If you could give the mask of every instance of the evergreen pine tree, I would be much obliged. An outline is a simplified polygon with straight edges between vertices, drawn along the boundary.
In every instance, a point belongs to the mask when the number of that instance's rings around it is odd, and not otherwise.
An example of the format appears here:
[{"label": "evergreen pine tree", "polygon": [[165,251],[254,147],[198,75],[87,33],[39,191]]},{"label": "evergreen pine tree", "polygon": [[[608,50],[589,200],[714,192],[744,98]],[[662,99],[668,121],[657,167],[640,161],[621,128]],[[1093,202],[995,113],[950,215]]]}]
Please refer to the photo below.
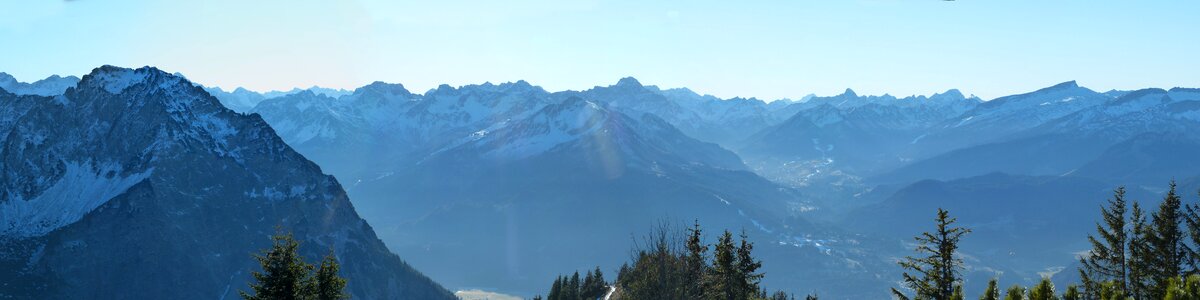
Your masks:
[{"label": "evergreen pine tree", "polygon": [[[1191,244],[1196,247],[1200,247],[1200,204],[1187,204],[1184,218],[1186,224],[1188,236]],[[1200,274],[1200,249],[1192,248],[1187,248],[1187,259],[1189,267],[1188,274]]]},{"label": "evergreen pine tree", "polygon": [[1148,236],[1148,243],[1150,255],[1148,264],[1149,270],[1150,288],[1147,295],[1151,298],[1160,299],[1164,297],[1169,280],[1182,274],[1181,268],[1185,260],[1186,246],[1181,225],[1184,220],[1181,210],[1181,199],[1176,193],[1176,184],[1172,181],[1168,192],[1161,203],[1158,209],[1151,217],[1151,232]]},{"label": "evergreen pine tree", "polygon": [[774,293],[768,298],[766,299],[773,300],[788,300],[791,298],[790,297],[786,292],[782,291],[777,291]]},{"label": "evergreen pine tree", "polygon": [[[1128,264],[1127,295],[1135,299],[1145,299],[1150,288],[1151,264],[1153,254],[1149,245],[1149,240],[1152,233],[1146,223],[1144,213],[1136,201],[1132,205],[1130,222],[1131,233],[1128,250],[1129,254],[1127,264]],[[1099,295],[1105,299],[1119,296],[1122,292],[1116,291],[1118,287],[1110,282],[1104,282],[1101,287],[1101,291],[1108,290],[1109,295]]]},{"label": "evergreen pine tree", "polygon": [[705,292],[705,298],[713,300],[730,300],[739,299],[737,291],[738,286],[736,282],[738,275],[738,270],[736,265],[735,248],[732,241],[732,235],[727,229],[720,238],[715,246],[714,262],[712,267],[706,277],[707,285],[707,289]]},{"label": "evergreen pine tree", "polygon": [[1178,276],[1171,279],[1167,288],[1163,299],[1168,300],[1189,300],[1200,299],[1200,276],[1196,275],[1191,275],[1186,277],[1186,279]]},{"label": "evergreen pine tree", "polygon": [[[1108,281],[1104,282],[1098,283],[1098,296],[1093,298],[1089,298],[1087,299],[1108,300],[1116,300],[1139,299],[1133,297],[1125,296],[1121,295],[1121,293],[1118,289],[1116,283],[1113,281]],[[1132,280],[1130,286],[1132,289]]]},{"label": "evergreen pine tree", "polygon": [[993,278],[993,279],[989,280],[987,287],[981,296],[980,300],[1000,300],[1000,292],[997,285],[997,279]]},{"label": "evergreen pine tree", "polygon": [[607,293],[607,283],[600,268],[596,267],[594,271],[591,293],[589,295],[589,299],[594,299],[602,296]]},{"label": "evergreen pine tree", "polygon": [[1004,300],[1025,300],[1025,289],[1019,285],[1012,285],[1006,292]]},{"label": "evergreen pine tree", "polygon": [[738,278],[736,278],[736,283],[738,284],[739,294],[748,295],[760,289],[759,282],[763,278],[763,274],[757,271],[762,265],[761,261],[756,261],[752,255],[753,243],[750,243],[744,229],[740,235],[740,244],[737,250],[737,254],[736,261]]},{"label": "evergreen pine tree", "polygon": [[[937,213],[936,224],[936,231],[932,233],[927,232],[915,238],[918,243],[915,252],[926,256],[914,257],[907,257],[899,263],[902,268],[909,269],[903,275],[904,284],[915,292],[914,299],[947,300],[953,298],[955,289],[960,283],[958,270],[962,265],[962,260],[955,257],[959,242],[962,236],[971,230],[952,226],[956,219],[949,216],[947,211],[939,208]],[[893,294],[902,299],[908,299],[899,290],[892,288]]]},{"label": "evergreen pine tree", "polygon": [[263,272],[254,271],[252,275],[255,281],[250,284],[253,294],[249,294],[243,291],[238,292],[244,299],[251,300],[305,299],[310,295],[312,288],[309,277],[313,266],[304,262],[298,252],[299,244],[290,233],[285,235],[279,234],[272,236],[272,246],[269,250],[265,250],[263,254],[255,255],[255,259],[259,262]]},{"label": "evergreen pine tree", "polygon": [[705,254],[709,247],[702,242],[702,231],[697,220],[689,231],[689,235],[686,246],[687,256],[684,261],[685,274],[683,274],[685,286],[682,294],[689,299],[699,299],[703,296],[705,289],[705,276],[709,268]]},{"label": "evergreen pine tree", "polygon": [[558,276],[553,283],[550,291],[547,296],[547,300],[565,300],[562,296],[562,276]]},{"label": "evergreen pine tree", "polygon": [[581,284],[580,290],[580,294],[579,299],[595,299],[590,297],[594,291],[594,274],[590,271],[588,271]]},{"label": "evergreen pine tree", "polygon": [[564,291],[563,296],[564,300],[576,300],[580,298],[580,280],[579,273],[576,271],[564,285],[563,290]]},{"label": "evergreen pine tree", "polygon": [[1067,287],[1063,294],[1061,298],[1063,300],[1082,300],[1083,296],[1079,289],[1077,285],[1072,284]]},{"label": "evergreen pine tree", "polygon": [[1043,278],[1041,281],[1028,291],[1028,300],[1057,300],[1059,299],[1054,290],[1053,283],[1047,278]]},{"label": "evergreen pine tree", "polygon": [[1080,273],[1085,286],[1094,286],[1095,282],[1112,280],[1116,282],[1118,290],[1122,292],[1127,291],[1127,259],[1126,250],[1128,243],[1128,237],[1126,229],[1126,210],[1125,187],[1118,187],[1113,194],[1113,198],[1109,200],[1107,206],[1101,206],[1101,212],[1103,224],[1097,223],[1097,233],[1101,239],[1089,235],[1088,239],[1092,246],[1088,256],[1081,258],[1082,267]]},{"label": "evergreen pine tree", "polygon": [[338,275],[340,267],[336,259],[332,250],[329,254],[324,258],[316,272],[315,277],[315,298],[318,300],[336,300],[349,299],[349,297],[344,291],[347,281]]}]

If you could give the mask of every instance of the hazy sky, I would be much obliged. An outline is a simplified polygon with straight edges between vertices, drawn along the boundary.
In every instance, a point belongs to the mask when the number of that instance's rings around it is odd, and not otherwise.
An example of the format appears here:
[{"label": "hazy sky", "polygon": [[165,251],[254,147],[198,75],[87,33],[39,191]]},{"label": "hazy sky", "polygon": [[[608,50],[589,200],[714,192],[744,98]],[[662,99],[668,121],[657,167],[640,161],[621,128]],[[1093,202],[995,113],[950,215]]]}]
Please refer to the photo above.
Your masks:
[{"label": "hazy sky", "polygon": [[443,83],[456,85],[524,79],[549,90],[582,89],[615,83],[619,77],[634,76],[645,84],[686,88],[723,97],[797,98],[809,93],[836,94],[849,87],[863,94],[928,94],[954,88],[986,98],[1033,90],[1071,79],[1097,90],[1200,85],[1200,1],[969,0],[683,1],[348,1],[141,1],[97,0],[53,1],[0,0],[0,70],[28,82],[53,74],[81,75],[102,64],[132,67],[150,65],[186,75],[195,82],[227,88],[242,86],[258,91],[317,85],[349,89],[377,80],[400,83],[419,93]]}]

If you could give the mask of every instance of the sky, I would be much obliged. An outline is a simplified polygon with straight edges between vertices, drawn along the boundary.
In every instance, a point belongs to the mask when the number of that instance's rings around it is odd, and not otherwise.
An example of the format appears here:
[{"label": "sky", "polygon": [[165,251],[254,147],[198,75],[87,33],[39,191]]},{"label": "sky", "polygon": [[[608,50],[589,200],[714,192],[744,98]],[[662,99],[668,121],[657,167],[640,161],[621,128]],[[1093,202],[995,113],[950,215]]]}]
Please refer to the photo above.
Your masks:
[{"label": "sky", "polygon": [[131,67],[152,65],[169,72],[179,72],[198,83],[230,89],[240,86],[256,91],[281,90],[315,85],[351,89],[375,81],[401,83],[416,93],[444,84],[458,85],[524,80],[552,91],[611,85],[626,75],[664,88],[683,87],[720,97],[799,98],[808,94],[835,95],[850,87],[860,94],[926,95],[954,88],[986,99],[1034,90],[1072,79],[1095,90],[1186,86],[1200,88],[1200,1],[967,0],[687,1],[566,1],[562,0],[444,1],[148,1],[102,0],[44,1],[0,0],[0,70],[28,82],[52,75],[82,75],[103,64]]}]

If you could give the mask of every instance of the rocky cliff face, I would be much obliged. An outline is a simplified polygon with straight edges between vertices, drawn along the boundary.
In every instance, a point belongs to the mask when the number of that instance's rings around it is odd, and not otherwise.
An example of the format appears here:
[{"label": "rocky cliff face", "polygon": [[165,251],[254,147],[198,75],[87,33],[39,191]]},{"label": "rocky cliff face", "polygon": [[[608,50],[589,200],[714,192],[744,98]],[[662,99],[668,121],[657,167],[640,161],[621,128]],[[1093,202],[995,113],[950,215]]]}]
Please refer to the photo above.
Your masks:
[{"label": "rocky cliff face", "polygon": [[269,236],[281,229],[294,232],[302,244],[302,253],[313,261],[332,249],[343,265],[342,275],[349,280],[348,290],[357,299],[452,299],[453,295],[394,256],[355,211],[339,183],[284,143],[258,115],[242,115],[225,108],[216,99],[184,79],[153,68],[129,69],[104,66],[83,77],[78,84],[57,97],[21,96],[0,90],[0,283],[0,295],[22,298],[204,299],[236,297],[238,290],[246,289],[251,273],[259,267],[249,255],[270,245]]}]

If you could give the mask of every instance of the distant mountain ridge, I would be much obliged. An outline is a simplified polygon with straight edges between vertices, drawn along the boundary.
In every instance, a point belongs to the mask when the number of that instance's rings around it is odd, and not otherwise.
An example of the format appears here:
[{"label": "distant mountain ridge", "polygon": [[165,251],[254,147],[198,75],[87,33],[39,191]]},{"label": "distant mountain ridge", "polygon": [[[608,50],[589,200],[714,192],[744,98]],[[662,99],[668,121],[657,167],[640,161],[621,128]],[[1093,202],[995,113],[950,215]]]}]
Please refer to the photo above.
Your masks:
[{"label": "distant mountain ridge", "polygon": [[34,82],[28,83],[18,81],[12,76],[6,73],[0,72],[0,88],[14,94],[21,95],[28,95],[51,96],[60,94],[70,87],[78,83],[79,78],[72,76],[62,77],[55,75]]},{"label": "distant mountain ridge", "polygon": [[[352,184],[351,194],[370,195],[361,199],[412,199],[374,202],[372,212],[384,213],[408,206],[435,212],[411,225],[397,225],[395,232],[451,226],[431,220],[457,220],[454,214],[474,211],[473,218],[488,219],[480,207],[512,203],[511,197],[545,199],[592,190],[591,201],[630,196],[615,191],[633,189],[648,195],[653,188],[622,184],[593,189],[604,177],[548,175],[603,173],[605,153],[623,155],[619,174],[632,178],[634,170],[662,170],[647,173],[691,186],[707,186],[718,192],[738,184],[711,182],[708,170],[665,167],[689,160],[678,158],[704,146],[629,148],[627,136],[651,141],[687,138],[714,143],[735,153],[738,164],[779,185],[749,184],[751,202],[730,202],[742,207],[784,202],[784,217],[825,220],[837,224],[851,222],[835,216],[882,208],[873,204],[926,179],[946,180],[948,186],[996,180],[998,194],[1029,187],[992,174],[1005,173],[1009,176],[1067,176],[1099,186],[1125,183],[1151,185],[1171,177],[1191,177],[1189,166],[1198,165],[1189,157],[1168,158],[1165,154],[1196,147],[1188,130],[1196,128],[1191,119],[1190,89],[1096,92],[1069,81],[1028,93],[983,101],[954,89],[928,96],[862,96],[850,89],[839,95],[769,103],[754,99],[722,99],[697,94],[687,89],[662,89],[624,77],[615,84],[581,91],[548,92],[523,81],[498,85],[440,86],[423,94],[412,93],[395,84],[372,84],[393,89],[389,96],[354,96],[330,97],[294,95],[269,101],[253,110],[281,129],[284,139]],[[598,108],[571,121],[538,113],[565,105]],[[622,120],[606,130],[623,134],[593,136],[583,127],[555,127],[577,121],[587,125],[598,120]],[[643,156],[667,148],[649,164],[631,164],[631,158]],[[649,124],[675,129],[652,133],[628,130]],[[519,186],[531,191],[553,187],[574,187],[554,192],[515,193]],[[789,195],[763,197],[762,189],[789,189]],[[1048,192],[1064,192],[1077,185],[1045,185]],[[1040,253],[1034,265],[1054,260]],[[701,166],[730,165],[701,159]],[[473,186],[471,192],[441,192]],[[1081,197],[1079,203],[1104,200]],[[428,235],[414,240],[439,240]],[[622,118],[598,118],[605,113]],[[312,127],[287,133],[301,125]],[[958,197],[952,193],[935,197]]]}]

